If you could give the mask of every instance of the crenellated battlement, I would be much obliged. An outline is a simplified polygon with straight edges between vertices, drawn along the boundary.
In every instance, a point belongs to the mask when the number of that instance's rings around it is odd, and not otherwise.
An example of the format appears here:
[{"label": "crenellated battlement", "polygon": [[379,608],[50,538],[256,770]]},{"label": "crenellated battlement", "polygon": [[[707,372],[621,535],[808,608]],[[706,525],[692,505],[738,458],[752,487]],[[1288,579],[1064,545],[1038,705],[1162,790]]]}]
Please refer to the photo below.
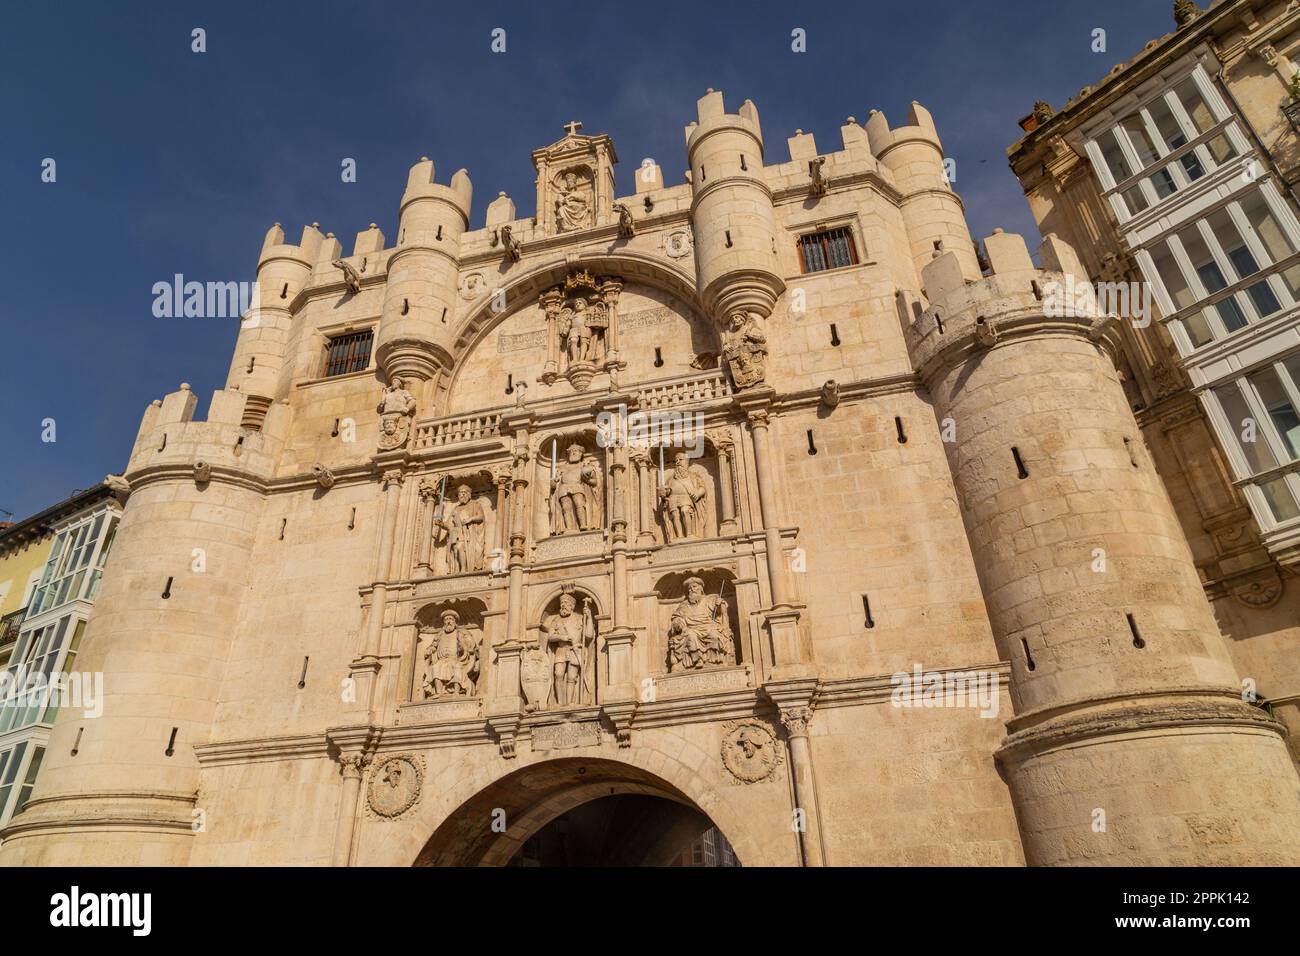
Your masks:
[{"label": "crenellated battlement", "polygon": [[918,142],[929,144],[942,154],[942,147],[932,115],[926,108],[914,100],[910,107],[907,125],[891,128],[884,113],[874,109],[870,111],[865,130],[871,152],[882,161],[888,152],[907,143]]},{"label": "crenellated battlement", "polygon": [[1076,334],[1098,341],[1106,337],[1113,318],[1099,311],[1092,296],[1064,296],[1063,290],[1090,289],[1074,249],[1054,236],[1049,236],[1039,248],[1044,268],[1036,267],[1021,236],[998,231],[984,240],[991,274],[978,280],[967,279],[957,256],[951,251],[938,256],[922,269],[922,294],[899,290],[898,310],[915,370],[926,380],[977,352],[1026,335],[1047,334]]},{"label": "crenellated battlement", "polygon": [[[164,475],[168,478],[205,481],[238,474],[260,482],[271,478],[293,414],[286,403],[260,404],[262,400],[239,391],[216,389],[213,394],[207,420],[193,420],[199,400],[187,383],[182,383],[179,389],[154,402],[146,409],[123,477],[133,482],[150,475]],[[262,421],[260,430],[246,426],[250,414]]]}]

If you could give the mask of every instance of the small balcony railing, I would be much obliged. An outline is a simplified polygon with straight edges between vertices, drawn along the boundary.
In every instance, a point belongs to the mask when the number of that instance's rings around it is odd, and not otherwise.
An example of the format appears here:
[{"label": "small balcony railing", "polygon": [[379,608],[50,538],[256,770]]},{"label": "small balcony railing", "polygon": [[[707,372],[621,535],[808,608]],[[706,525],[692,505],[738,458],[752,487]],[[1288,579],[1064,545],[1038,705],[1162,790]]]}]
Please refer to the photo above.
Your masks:
[{"label": "small balcony railing", "polygon": [[1282,108],[1282,111],[1296,132],[1300,132],[1300,100],[1296,100],[1289,103]]}]

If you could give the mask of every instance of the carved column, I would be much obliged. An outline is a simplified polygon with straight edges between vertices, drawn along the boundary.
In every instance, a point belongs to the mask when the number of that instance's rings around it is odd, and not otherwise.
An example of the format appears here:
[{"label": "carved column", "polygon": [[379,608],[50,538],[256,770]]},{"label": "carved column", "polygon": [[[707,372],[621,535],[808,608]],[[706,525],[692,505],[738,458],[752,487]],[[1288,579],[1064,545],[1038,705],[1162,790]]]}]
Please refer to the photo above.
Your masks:
[{"label": "carved column", "polygon": [[639,509],[637,546],[652,546],[658,542],[655,535],[651,500],[650,475],[651,462],[648,453],[644,451],[636,451],[631,458],[637,472],[638,500]]},{"label": "carved column", "polygon": [[354,753],[341,753],[339,757],[342,774],[342,784],[332,863],[336,866],[350,866],[358,803],[364,772],[370,761],[366,754]]},{"label": "carved column", "polygon": [[558,319],[563,301],[563,295],[560,289],[554,288],[542,293],[538,302],[545,312],[547,336],[547,355],[541,380],[546,384],[553,384],[559,374],[559,344]]},{"label": "carved column", "polygon": [[721,505],[721,521],[718,532],[722,535],[735,534],[739,532],[739,524],[736,519],[735,508],[734,477],[734,446],[729,438],[719,436],[714,441],[718,457]]},{"label": "carved column", "polygon": [[430,577],[432,573],[432,544],[436,531],[433,525],[434,509],[439,490],[437,481],[426,479],[420,482],[418,491],[421,502],[420,538],[418,550],[418,567],[424,569]]},{"label": "carved column", "polygon": [[383,472],[381,483],[384,493],[383,511],[375,565],[376,580],[373,587],[366,637],[362,657],[367,658],[377,658],[380,650],[380,638],[386,601],[387,582],[390,575],[392,554],[398,516],[403,475],[399,468]]},{"label": "carved column", "polygon": [[752,436],[759,489],[760,510],[765,536],[770,587],[773,606],[789,605],[789,599],[786,578],[784,571],[784,555],[777,515],[775,496],[775,479],[772,469],[768,410],[762,409],[749,409],[747,416]]},{"label": "carved column", "polygon": [[618,304],[619,296],[623,288],[623,281],[614,277],[602,281],[600,288],[600,293],[608,311],[609,326],[606,332],[606,351],[605,364],[607,369],[613,366],[622,367],[619,355],[617,330],[618,326]]},{"label": "carved column", "polygon": [[527,527],[526,494],[529,483],[527,473],[531,465],[531,458],[526,445],[515,449],[515,466],[512,478],[513,488],[512,494],[513,502],[510,539],[509,568],[509,595],[507,615],[507,641],[520,641],[523,637],[523,567],[526,555]]},{"label": "carved column", "polygon": [[613,582],[614,590],[613,625],[617,628],[627,626],[627,592],[628,588],[627,565],[628,521],[626,511],[626,495],[627,449],[616,444],[609,452],[612,493],[611,539],[612,547],[614,578]]},{"label": "carved column", "polygon": [[819,816],[807,727],[812,710],[805,705],[780,710],[780,719],[787,733],[791,762],[791,772],[797,811],[802,811],[802,826],[798,831],[804,866],[824,866],[820,834]]},{"label": "carved column", "polygon": [[507,554],[508,540],[508,521],[507,507],[508,491],[511,481],[511,471],[509,466],[498,470],[494,475],[496,490],[496,530],[495,553],[491,567],[494,572],[500,570]]}]

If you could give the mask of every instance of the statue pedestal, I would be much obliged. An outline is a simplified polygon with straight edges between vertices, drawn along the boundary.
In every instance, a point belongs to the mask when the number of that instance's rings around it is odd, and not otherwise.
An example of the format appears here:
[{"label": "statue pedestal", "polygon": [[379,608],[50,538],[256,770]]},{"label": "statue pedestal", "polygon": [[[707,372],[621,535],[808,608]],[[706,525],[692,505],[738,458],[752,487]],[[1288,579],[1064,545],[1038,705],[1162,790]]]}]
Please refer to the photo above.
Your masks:
[{"label": "statue pedestal", "polygon": [[606,662],[605,685],[603,692],[603,700],[608,702],[634,700],[639,699],[633,677],[633,648],[636,636],[633,630],[626,628],[620,628],[607,633],[604,638]]},{"label": "statue pedestal", "polygon": [[795,675],[791,669],[811,668],[809,649],[805,647],[799,623],[802,606],[794,605],[776,605],[763,613],[763,622],[768,634],[772,665],[770,673],[774,678],[777,673]]},{"label": "statue pedestal", "polygon": [[398,724],[406,725],[476,719],[480,716],[482,702],[479,697],[459,696],[446,696],[407,703],[399,707]]}]

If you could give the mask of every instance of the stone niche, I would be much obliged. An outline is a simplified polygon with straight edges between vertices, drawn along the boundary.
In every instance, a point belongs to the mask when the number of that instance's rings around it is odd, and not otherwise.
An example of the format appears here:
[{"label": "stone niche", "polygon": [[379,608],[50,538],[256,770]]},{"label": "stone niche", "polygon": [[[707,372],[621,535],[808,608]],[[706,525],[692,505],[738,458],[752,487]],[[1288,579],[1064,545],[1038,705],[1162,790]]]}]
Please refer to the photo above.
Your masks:
[{"label": "stone niche", "polygon": [[655,681],[660,695],[671,696],[744,687],[749,685],[750,666],[742,637],[742,609],[736,586],[735,574],[729,568],[713,568],[675,571],[661,576],[654,585],[656,599],[651,637],[652,661],[656,666]]},{"label": "stone niche", "polygon": [[600,554],[604,545],[604,532],[611,509],[612,492],[607,461],[608,450],[598,445],[595,428],[545,434],[539,441],[534,459],[533,539],[536,547],[535,560],[543,561],[549,558]]},{"label": "stone niche", "polygon": [[414,616],[414,639],[411,646],[412,664],[412,679],[406,702],[402,707],[402,723],[412,723],[474,717],[478,715],[489,664],[491,642],[485,631],[486,604],[478,598],[460,598],[424,604]]},{"label": "stone niche", "polygon": [[646,447],[631,447],[629,457],[629,499],[636,513],[629,517],[635,521],[638,546],[652,546],[656,544],[676,545],[737,534],[740,528],[736,505],[735,445],[729,430],[705,430],[701,421],[695,423],[676,421],[661,427],[663,444]]},{"label": "stone niche", "polygon": [[[565,375],[567,358],[560,356],[568,341],[560,341],[558,319],[548,320],[542,292],[505,314],[480,336],[459,361],[445,397],[447,415],[472,413],[515,404],[517,383],[527,384],[526,401],[566,397],[579,391]],[[628,280],[616,298],[618,386],[626,389],[642,382],[691,375],[716,368],[721,345],[718,331],[690,305],[654,286]],[[609,386],[608,361],[592,362],[593,379],[587,384],[590,391],[606,390]],[[602,273],[592,277],[597,283],[615,278]],[[592,352],[608,360],[608,352]],[[555,362],[552,375],[546,363]],[[595,300],[596,293],[590,293],[587,302]]]},{"label": "stone niche", "polygon": [[599,701],[599,656],[603,632],[609,624],[600,599],[594,590],[581,584],[565,583],[547,591],[538,609],[531,614],[527,625],[526,644],[520,663],[520,683],[526,710],[530,712],[568,710],[597,705]]},{"label": "stone niche", "polygon": [[456,575],[487,575],[505,565],[502,550],[503,515],[498,515],[498,487],[493,473],[484,469],[471,471],[436,474],[423,477],[419,483],[420,506],[416,539],[416,578],[439,578]]}]

